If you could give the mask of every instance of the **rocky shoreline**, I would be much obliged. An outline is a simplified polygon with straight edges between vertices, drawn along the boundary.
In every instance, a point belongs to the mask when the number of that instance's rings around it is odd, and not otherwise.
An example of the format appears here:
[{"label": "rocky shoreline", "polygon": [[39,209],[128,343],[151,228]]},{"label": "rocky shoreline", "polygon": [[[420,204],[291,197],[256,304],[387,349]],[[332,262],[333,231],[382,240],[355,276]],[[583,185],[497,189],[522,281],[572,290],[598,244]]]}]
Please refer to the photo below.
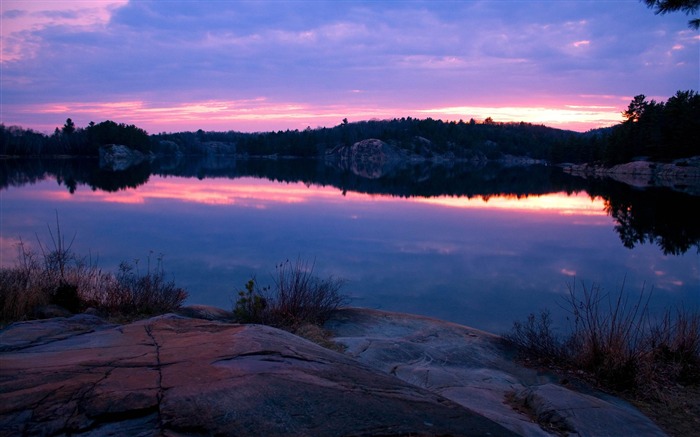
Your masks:
[{"label": "rocky shoreline", "polygon": [[560,165],[566,173],[585,178],[609,178],[637,188],[664,187],[696,196],[700,195],[700,156],[679,160],[670,163],[660,163],[645,161],[636,161],[609,167],[605,167],[592,164],[566,164]]},{"label": "rocky shoreline", "polygon": [[625,401],[520,365],[514,359],[514,351],[497,336],[468,327],[419,316],[356,308],[339,309],[324,327],[345,352],[327,349],[300,337],[268,326],[230,324],[228,311],[198,306],[185,308],[180,312],[118,326],[89,314],[15,323],[0,331],[0,425],[3,435],[238,435],[301,435],[328,436],[359,435],[549,436],[558,435],[601,436],[637,435],[654,436],[665,435],[656,425]]}]

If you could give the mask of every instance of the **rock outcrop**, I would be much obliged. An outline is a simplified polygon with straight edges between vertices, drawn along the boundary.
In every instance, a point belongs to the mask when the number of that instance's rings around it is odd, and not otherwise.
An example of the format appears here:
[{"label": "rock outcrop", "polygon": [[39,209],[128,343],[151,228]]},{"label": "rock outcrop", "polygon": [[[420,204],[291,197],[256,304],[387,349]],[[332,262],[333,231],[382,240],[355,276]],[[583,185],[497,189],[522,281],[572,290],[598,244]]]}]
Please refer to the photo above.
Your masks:
[{"label": "rock outcrop", "polygon": [[336,341],[347,347],[346,353],[361,362],[411,384],[434,392],[486,417],[523,436],[573,435],[578,436],[614,437],[626,435],[645,436],[661,436],[665,435],[657,426],[632,406],[617,398],[587,389],[583,392],[557,383],[557,377],[519,366],[513,359],[514,351],[504,344],[498,336],[463,326],[419,316],[383,312],[365,309],[345,309],[338,312],[326,327],[334,333]]},{"label": "rock outcrop", "polygon": [[342,170],[349,171],[359,176],[370,179],[376,179],[388,173],[402,161],[402,155],[399,149],[380,140],[376,139],[367,139],[355,143],[350,146],[343,146],[331,152],[326,158],[337,160],[337,164]]},{"label": "rock outcrop", "polygon": [[325,326],[347,350],[344,354],[329,350],[294,335],[267,326],[229,324],[230,312],[200,306],[187,308],[179,315],[170,314],[119,326],[89,314],[12,324],[0,332],[0,435],[86,435],[183,436],[187,435],[292,436],[435,436],[550,436],[554,435],[605,436],[633,435],[660,436],[664,433],[632,407],[618,399],[589,390],[585,392],[558,383],[554,377],[518,366],[513,359],[513,352],[497,336],[462,326],[418,316],[359,309],[342,309]]},{"label": "rock outcrop", "polygon": [[501,436],[516,435],[501,426],[441,396],[370,368],[343,354],[331,351],[294,335],[266,326],[240,325],[167,315],[122,326],[111,325],[94,316],[81,315],[71,318],[59,318],[13,324],[1,332],[0,403],[0,427],[3,435],[77,435],[95,436],[116,435],[151,436],[159,435],[312,436],[412,435]]},{"label": "rock outcrop", "polygon": [[573,175],[588,178],[594,177],[598,178],[607,177],[634,187],[642,188],[653,187],[665,187],[695,195],[700,195],[700,157],[694,157],[675,161],[671,163],[658,163],[646,161],[636,161],[618,165],[609,168],[590,164],[568,164],[562,165],[564,171]]},{"label": "rock outcrop", "polygon": [[137,150],[135,150],[123,145],[110,144],[99,147],[99,166],[101,168],[113,171],[121,171],[144,162],[147,158],[145,154]]}]

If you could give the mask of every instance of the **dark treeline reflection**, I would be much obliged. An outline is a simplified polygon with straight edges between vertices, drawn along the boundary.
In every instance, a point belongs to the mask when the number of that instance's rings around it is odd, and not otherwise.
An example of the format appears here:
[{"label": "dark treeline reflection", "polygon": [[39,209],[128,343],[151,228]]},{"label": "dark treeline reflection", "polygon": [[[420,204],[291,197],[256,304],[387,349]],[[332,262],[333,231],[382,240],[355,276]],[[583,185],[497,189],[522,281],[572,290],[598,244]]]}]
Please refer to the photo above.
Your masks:
[{"label": "dark treeline reflection", "polygon": [[225,178],[258,177],[280,182],[299,182],[310,185],[333,186],[342,191],[408,197],[458,196],[463,197],[527,196],[564,192],[568,193],[585,192],[592,197],[599,196],[605,200],[606,211],[616,222],[615,228],[624,246],[630,248],[643,243],[656,244],[666,254],[680,255],[693,248],[700,251],[700,224],[693,212],[700,209],[700,197],[661,188],[640,189],[610,180],[588,180],[564,174],[558,167],[544,166],[505,166],[494,163],[476,165],[462,162],[430,163],[401,163],[368,177],[320,159],[240,159],[218,156],[192,157],[173,157],[146,161],[118,170],[101,168],[96,159],[1,159],[0,190],[34,183],[50,178],[55,179],[72,194],[83,184],[93,189],[111,192],[138,187],[148,182],[150,175],[204,178]]},{"label": "dark treeline reflection", "polygon": [[603,186],[599,182],[598,187],[589,187],[586,191],[590,194],[600,196],[605,200],[606,211],[617,223],[615,229],[625,247],[632,248],[637,244],[656,243],[666,255],[680,255],[694,247],[700,252],[700,222],[696,212],[700,206],[700,197],[660,188],[651,188],[644,190],[634,189],[624,184],[607,184]]}]

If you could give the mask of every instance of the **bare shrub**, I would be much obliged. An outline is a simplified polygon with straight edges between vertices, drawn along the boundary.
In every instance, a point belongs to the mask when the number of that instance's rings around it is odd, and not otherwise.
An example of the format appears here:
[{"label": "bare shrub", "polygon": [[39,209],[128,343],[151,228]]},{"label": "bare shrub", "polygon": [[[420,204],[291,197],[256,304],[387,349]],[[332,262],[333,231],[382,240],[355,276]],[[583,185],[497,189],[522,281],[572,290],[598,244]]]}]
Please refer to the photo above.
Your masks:
[{"label": "bare shrub", "polygon": [[116,275],[115,280],[103,296],[102,305],[113,313],[128,315],[133,314],[141,314],[148,315],[165,313],[177,309],[187,297],[187,292],[183,289],[176,286],[173,281],[166,281],[162,261],[162,256],[159,256],[155,269],[150,267],[150,258],[148,267],[145,273],[141,274],[138,268],[138,263],[130,264],[123,261],[119,267],[119,271]]},{"label": "bare shrub", "polygon": [[504,335],[505,339],[516,345],[524,357],[537,360],[541,363],[585,371],[602,385],[619,391],[632,390],[644,396],[671,382],[686,382],[695,383],[700,381],[700,312],[686,310],[666,311],[660,320],[652,320],[648,312],[648,304],[651,293],[645,292],[644,288],[634,297],[624,292],[624,283],[617,294],[606,293],[596,284],[588,287],[582,282],[579,290],[571,283],[563,306],[569,313],[570,328],[567,335],[557,337],[552,328],[552,323],[548,310],[542,311],[539,318],[531,313],[525,322],[515,322],[510,333]]},{"label": "bare shrub", "polygon": [[571,359],[587,370],[591,371],[600,380],[617,388],[626,388],[635,386],[639,362],[644,353],[643,343],[645,332],[644,328],[648,320],[647,308],[650,295],[642,289],[636,301],[630,302],[629,297],[624,291],[624,282],[616,296],[603,292],[602,288],[594,284],[589,288],[582,282],[580,296],[574,284],[569,286],[569,295],[566,301],[569,311],[573,318],[573,331],[567,346],[570,351]]},{"label": "bare shrub", "polygon": [[552,327],[552,320],[549,310],[542,310],[538,318],[534,313],[529,314],[527,320],[523,323],[516,321],[513,325],[511,332],[503,336],[508,340],[517,345],[527,356],[543,362],[555,363],[562,360],[565,353],[562,341],[555,333]]},{"label": "bare shrub", "polygon": [[249,323],[261,323],[283,328],[292,331],[305,324],[321,325],[330,317],[331,313],[344,304],[348,299],[338,292],[345,281],[332,277],[321,279],[313,275],[314,264],[298,259],[294,264],[288,260],[276,266],[276,272],[273,277],[274,287],[258,288],[253,278],[246,285],[246,290],[237,292],[239,296],[234,307],[234,312],[240,322]]},{"label": "bare shrub", "polygon": [[676,380],[682,383],[700,383],[700,313],[682,309],[676,309],[675,311],[667,310],[662,317],[660,322],[650,328],[646,346],[650,357],[651,365],[646,368],[646,375],[662,375],[671,380]]},{"label": "bare shrub", "polygon": [[70,264],[78,260],[71,249],[75,238],[75,234],[69,243],[66,244],[64,235],[62,235],[57,211],[56,213],[56,233],[55,237],[50,225],[47,226],[53,249],[49,248],[47,244],[46,246],[37,235],[37,241],[42,254],[46,274],[51,275],[53,279],[64,280],[66,271],[70,266]]}]

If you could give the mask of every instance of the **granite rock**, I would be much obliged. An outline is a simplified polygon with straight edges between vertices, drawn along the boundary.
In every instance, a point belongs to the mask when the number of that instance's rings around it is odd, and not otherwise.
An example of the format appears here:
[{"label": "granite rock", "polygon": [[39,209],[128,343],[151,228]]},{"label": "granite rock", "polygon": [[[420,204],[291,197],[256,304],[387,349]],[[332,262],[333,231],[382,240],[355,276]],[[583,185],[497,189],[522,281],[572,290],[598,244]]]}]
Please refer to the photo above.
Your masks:
[{"label": "granite rock", "polygon": [[498,336],[460,325],[419,316],[366,309],[349,309],[339,310],[325,327],[335,335],[334,340],[347,348],[346,353],[361,362],[404,381],[445,397],[496,422],[521,436],[540,436],[563,435],[613,437],[626,435],[663,436],[664,432],[635,408],[622,400],[591,389],[583,391],[561,385],[555,375],[543,373],[521,366],[514,360],[515,351]]},{"label": "granite rock", "polygon": [[311,436],[412,435],[417,436],[440,435],[516,435],[500,425],[440,395],[369,367],[346,355],[329,350],[289,333],[268,326],[234,324],[173,315],[167,315],[124,325],[113,325],[93,316],[79,316],[13,324],[0,332],[0,428],[2,435],[162,435]]}]

